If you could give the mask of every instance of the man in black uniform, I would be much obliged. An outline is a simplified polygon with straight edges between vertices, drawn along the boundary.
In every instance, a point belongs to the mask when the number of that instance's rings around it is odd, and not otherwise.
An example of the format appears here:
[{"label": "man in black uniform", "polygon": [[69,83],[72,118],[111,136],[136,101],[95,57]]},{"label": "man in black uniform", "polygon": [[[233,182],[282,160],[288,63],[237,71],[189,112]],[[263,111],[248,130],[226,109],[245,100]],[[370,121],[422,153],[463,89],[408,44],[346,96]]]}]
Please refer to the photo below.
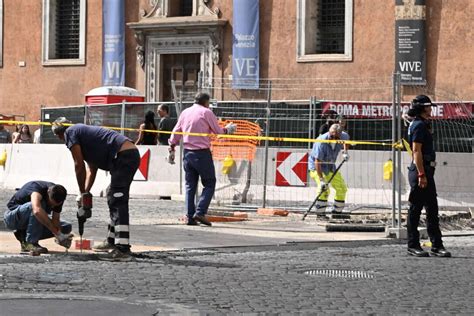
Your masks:
[{"label": "man in black uniform", "polygon": [[328,110],[323,113],[322,117],[326,119],[326,122],[320,126],[319,133],[319,135],[322,135],[328,132],[329,132],[329,128],[334,124],[337,123],[338,114],[336,111],[332,110]]},{"label": "man in black uniform", "polygon": [[[20,243],[22,252],[30,252],[38,254],[47,253],[48,249],[39,245],[38,241],[56,236],[57,243],[69,249],[72,238],[70,234],[72,228],[71,224],[60,220],[60,214],[62,210],[63,203],[67,195],[67,191],[63,186],[44,181],[31,181],[22,186],[13,196],[7,204],[7,210],[4,215],[4,221],[7,227],[14,231],[14,235]],[[48,216],[52,213],[51,218]]]},{"label": "man in black uniform", "polygon": [[[158,125],[158,130],[161,131],[166,131],[171,132],[176,124],[176,120],[171,118],[170,117],[169,110],[170,112],[169,106],[165,104],[162,104],[158,106],[157,110],[158,114],[160,117],[160,121]],[[171,134],[165,133],[159,133],[158,136],[158,141],[160,145],[168,145],[168,141],[171,136]]]},{"label": "man in black uniform", "polygon": [[[130,252],[129,235],[129,192],[132,181],[140,162],[140,156],[137,148],[130,139],[115,131],[95,126],[89,126],[82,124],[76,124],[69,127],[70,123],[66,118],[61,117],[54,122],[52,128],[54,134],[64,141],[71,152],[74,161],[76,177],[81,195],[90,191],[93,185],[98,169],[109,171],[111,175],[111,182],[107,191],[107,200],[110,212],[111,222],[109,226],[107,239],[101,245],[94,247],[94,250],[110,252],[101,259],[117,261],[128,261],[132,259]],[[81,205],[81,200],[78,196],[78,205]],[[84,162],[88,164],[87,173]]]},{"label": "man in black uniform", "polygon": [[408,116],[415,118],[410,124],[408,131],[409,142],[413,152],[413,160],[409,168],[409,172],[408,176],[411,189],[409,197],[410,204],[407,221],[408,243],[408,254],[419,257],[426,257],[430,255],[420,247],[418,227],[422,208],[425,207],[427,222],[427,230],[432,244],[431,255],[442,257],[449,257],[452,255],[443,247],[442,236],[439,226],[438,208],[436,188],[434,178],[436,154],[434,148],[431,126],[429,119],[431,115],[431,107],[436,105],[431,102],[430,98],[424,95],[419,95],[412,101]]}]

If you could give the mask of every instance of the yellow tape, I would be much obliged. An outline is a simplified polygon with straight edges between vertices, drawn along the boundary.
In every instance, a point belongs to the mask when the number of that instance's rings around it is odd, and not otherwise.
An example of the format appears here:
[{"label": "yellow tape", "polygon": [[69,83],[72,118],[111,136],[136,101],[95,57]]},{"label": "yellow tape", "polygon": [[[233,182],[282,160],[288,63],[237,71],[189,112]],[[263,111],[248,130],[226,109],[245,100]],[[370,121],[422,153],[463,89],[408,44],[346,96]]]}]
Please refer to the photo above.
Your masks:
[{"label": "yellow tape", "polygon": [[[304,138],[281,137],[259,136],[234,135],[220,134],[197,133],[183,132],[158,131],[146,129],[141,131],[152,133],[175,134],[179,135],[198,136],[208,137],[212,136],[221,139],[236,139],[251,140],[289,142],[312,143],[333,143],[355,145],[391,146],[402,150],[404,146],[400,147],[401,141],[394,143],[380,141],[362,141],[348,140],[344,141],[340,140],[328,140]],[[0,120],[0,124],[16,124],[37,125],[50,126],[53,124],[49,122],[28,121]],[[123,131],[140,132],[140,130],[135,128],[125,128],[109,126],[101,126],[101,127],[113,130]],[[64,123],[65,126],[71,126],[75,124]]]},{"label": "yellow tape", "polygon": [[400,141],[402,141],[404,146],[406,150],[410,156],[411,158],[412,154],[412,151],[409,144],[406,140],[402,138],[402,140]]}]

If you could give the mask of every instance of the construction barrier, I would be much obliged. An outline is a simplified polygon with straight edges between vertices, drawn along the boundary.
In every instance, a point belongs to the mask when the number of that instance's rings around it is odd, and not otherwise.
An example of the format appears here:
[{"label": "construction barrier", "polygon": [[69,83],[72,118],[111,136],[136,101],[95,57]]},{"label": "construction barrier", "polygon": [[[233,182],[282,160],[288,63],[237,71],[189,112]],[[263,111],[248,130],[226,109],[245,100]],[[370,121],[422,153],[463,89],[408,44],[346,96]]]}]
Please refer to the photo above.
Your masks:
[{"label": "construction barrier", "polygon": [[[4,167],[0,166],[0,187],[14,189],[31,180],[45,180],[63,184],[70,194],[77,194],[78,190],[72,157],[65,145],[55,144],[0,144],[0,152],[7,151],[7,159]],[[388,156],[387,152],[351,150],[351,161],[343,167],[342,172],[349,188],[347,199],[348,204],[373,204],[390,205],[391,182],[383,180],[383,166]],[[474,185],[472,175],[464,171],[472,165],[472,153],[438,153],[438,160],[440,164],[436,172],[440,206],[474,206],[474,197],[471,190]],[[139,146],[150,151],[148,173],[148,181],[134,181],[131,187],[131,196],[169,197],[183,194],[184,188],[182,165],[177,151],[177,163],[171,166],[165,161],[168,151],[166,146]],[[315,183],[309,182],[307,186],[297,187],[293,186],[283,187],[275,185],[276,163],[269,163],[267,184],[267,197],[269,205],[279,205],[284,199],[288,205],[298,206],[300,202],[305,205],[315,197]],[[245,176],[248,166],[248,161],[235,161],[235,166],[228,175],[218,177],[214,200],[221,204],[233,201],[235,194],[241,194],[245,188]],[[99,170],[92,192],[96,196],[104,195],[110,180],[110,173]],[[264,183],[260,179],[248,188],[248,203],[259,205],[261,201]],[[305,149],[277,148],[269,148],[269,158],[275,160],[278,152],[283,150],[305,153]],[[403,168],[401,177],[404,190],[402,198],[407,200],[407,169]],[[257,148],[256,156],[252,164],[263,164],[264,148]],[[224,161],[215,161],[216,174],[220,173]],[[408,165],[409,161],[407,155],[403,160],[404,167]],[[261,176],[254,168],[252,178]],[[466,165],[466,169],[458,167]]]}]

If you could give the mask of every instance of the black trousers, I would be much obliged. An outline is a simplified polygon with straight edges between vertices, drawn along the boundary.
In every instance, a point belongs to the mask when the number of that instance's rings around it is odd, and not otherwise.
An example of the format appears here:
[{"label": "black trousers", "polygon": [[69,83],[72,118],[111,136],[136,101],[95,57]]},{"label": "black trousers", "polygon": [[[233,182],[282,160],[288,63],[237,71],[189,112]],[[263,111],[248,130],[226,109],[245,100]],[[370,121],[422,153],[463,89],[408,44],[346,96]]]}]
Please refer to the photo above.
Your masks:
[{"label": "black trousers", "polygon": [[116,159],[114,159],[113,164],[110,170],[111,178],[111,182],[107,192],[107,200],[109,208],[111,221],[108,234],[108,243],[116,245],[119,250],[126,252],[130,251],[129,237],[129,192],[131,183],[140,163],[140,155],[138,149],[130,149],[118,153]]},{"label": "black trousers", "polygon": [[409,174],[408,176],[411,189],[409,196],[410,207],[409,208],[407,221],[408,243],[408,247],[412,248],[420,247],[418,227],[420,219],[421,211],[424,207],[426,212],[427,230],[429,236],[432,243],[432,247],[443,247],[442,236],[439,226],[438,208],[436,187],[434,177],[435,168],[428,165],[424,166],[427,179],[427,187],[423,189],[418,186],[418,172],[416,166],[412,163],[409,168]]}]

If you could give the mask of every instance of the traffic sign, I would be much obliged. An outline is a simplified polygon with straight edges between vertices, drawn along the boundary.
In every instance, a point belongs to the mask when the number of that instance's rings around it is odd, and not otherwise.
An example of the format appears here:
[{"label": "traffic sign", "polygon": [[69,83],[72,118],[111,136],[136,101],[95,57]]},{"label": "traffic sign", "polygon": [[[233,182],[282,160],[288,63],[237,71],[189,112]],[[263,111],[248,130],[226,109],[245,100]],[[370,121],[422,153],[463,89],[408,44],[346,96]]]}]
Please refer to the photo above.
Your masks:
[{"label": "traffic sign", "polygon": [[280,186],[306,186],[307,182],[308,154],[306,153],[282,152],[277,152],[276,170],[275,181],[275,185]]},{"label": "traffic sign", "polygon": [[147,181],[148,179],[148,175],[150,156],[150,149],[144,148],[138,148],[139,150],[141,159],[140,160],[140,164],[138,169],[134,176],[133,180],[136,181]]}]

